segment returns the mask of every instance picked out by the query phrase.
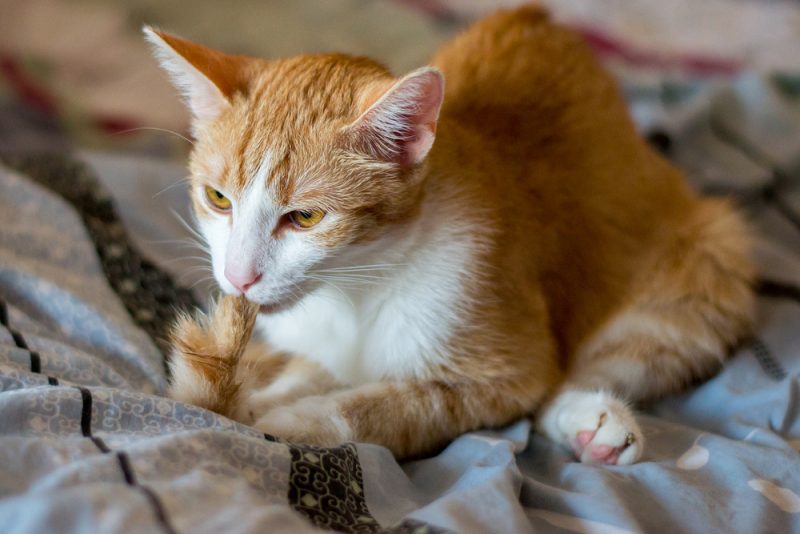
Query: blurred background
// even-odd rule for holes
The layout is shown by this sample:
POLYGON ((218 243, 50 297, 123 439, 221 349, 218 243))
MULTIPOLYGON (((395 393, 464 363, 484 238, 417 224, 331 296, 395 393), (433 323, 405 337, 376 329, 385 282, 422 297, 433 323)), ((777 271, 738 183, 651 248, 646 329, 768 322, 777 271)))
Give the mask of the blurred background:
MULTIPOLYGON (((229 52, 275 57, 318 51, 339 51, 373 56, 400 74, 422 64, 437 46, 474 19, 495 8, 523 3, 518 0, 292 0, 259 0, 170 2, 161 0, 0 0, 0 89, 4 122, 24 107, 49 117, 80 145, 139 149, 164 156, 181 154, 181 143, 176 151, 167 135, 130 129, 145 126, 186 132, 187 116, 168 81, 152 59, 139 29, 147 23, 229 52)), ((582 32, 624 83, 643 129, 679 129, 700 104, 695 98, 712 84, 726 83, 746 72, 776 75, 788 91, 800 89, 795 75, 800 74, 800 3, 761 0, 544 0, 558 19, 582 32)), ((16 132, 5 143, 31 143, 16 132)))
MULTIPOLYGON (((158 244, 184 231, 172 211, 187 219, 185 192, 180 184, 189 145, 186 111, 141 36, 141 26, 147 23, 228 52, 273 57, 320 51, 339 51, 372 56, 400 74, 424 63, 437 46, 472 21, 492 9, 520 4, 520 0, 258 0, 174 2, 153 0, 0 0, 0 154, 67 152, 88 163, 115 198, 119 211, 142 249, 182 277, 188 270, 174 259, 175 250, 158 244)), ((800 248, 800 197, 797 178, 800 167, 800 2, 775 0, 542 0, 559 20, 581 32, 620 81, 640 130, 661 150, 688 171, 696 186, 710 192, 735 193, 745 204, 776 197, 779 204, 768 232, 784 232, 800 248)))

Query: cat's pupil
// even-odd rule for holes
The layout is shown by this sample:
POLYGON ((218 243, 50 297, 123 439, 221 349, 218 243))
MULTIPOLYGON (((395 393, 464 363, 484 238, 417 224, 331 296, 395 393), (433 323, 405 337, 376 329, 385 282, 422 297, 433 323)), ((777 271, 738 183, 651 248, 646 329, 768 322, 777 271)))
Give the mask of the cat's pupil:
POLYGON ((307 219, 312 217, 312 212, 310 211, 300 211, 301 218, 302 217, 307 219))

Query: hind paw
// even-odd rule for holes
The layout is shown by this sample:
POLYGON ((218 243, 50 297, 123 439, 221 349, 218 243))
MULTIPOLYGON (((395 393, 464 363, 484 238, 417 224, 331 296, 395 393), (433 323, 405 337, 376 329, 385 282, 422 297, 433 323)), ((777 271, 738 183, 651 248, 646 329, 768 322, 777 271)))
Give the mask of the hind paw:
POLYGON ((642 454, 644 445, 643 435, 630 408, 623 402, 606 393, 578 391, 565 391, 557 396, 543 411, 539 421, 539 428, 553 440, 570 447, 578 459, 584 463, 623 465, 634 463, 642 454))

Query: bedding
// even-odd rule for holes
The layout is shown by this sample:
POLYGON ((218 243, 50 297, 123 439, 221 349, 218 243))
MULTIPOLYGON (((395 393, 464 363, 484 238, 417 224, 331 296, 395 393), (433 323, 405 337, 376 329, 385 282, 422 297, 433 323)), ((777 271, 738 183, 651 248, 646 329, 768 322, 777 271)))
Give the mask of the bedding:
POLYGON ((323 450, 284 442, 205 410, 166 399, 166 328, 177 310, 201 306, 215 289, 184 221, 191 222, 183 177, 184 140, 155 131, 115 135, 132 127, 151 125, 184 131, 185 117, 138 35, 140 22, 158 23, 195 38, 237 50, 287 55, 303 49, 333 47, 377 56, 399 70, 418 64, 463 21, 487 10, 488 0, 420 2, 336 2, 243 2, 232 5, 225 18, 208 16, 219 6, 204 0, 190 13, 154 0, 123 2, 6 1, 0 21, 0 329, 0 532, 307 532, 325 530, 356 532, 569 532, 622 534, 632 532, 800 532, 800 97, 797 56, 787 52, 800 8, 786 1, 716 0, 707 9, 739 21, 736 46, 728 46, 730 31, 715 14, 713 27, 686 26, 693 19, 692 2, 681 2, 680 17, 652 27, 659 35, 655 49, 647 25, 660 2, 639 0, 634 11, 609 0, 590 10, 582 2, 550 2, 563 20, 582 29, 620 77, 640 128, 707 193, 735 196, 759 230, 756 258, 761 272, 758 329, 736 350, 719 375, 682 393, 642 407, 641 421, 649 444, 641 463, 620 468, 575 464, 569 453, 536 434, 525 419, 506 428, 467 433, 433 456, 399 465, 384 448, 361 443, 323 450), (736 72, 687 72, 681 54, 714 56, 730 51, 736 72), (753 55, 743 36, 765 25, 775 28, 753 55), (763 18, 751 16, 754 4, 774 5, 763 18), (352 30, 361 27, 379 28, 380 37, 352 30), (393 20, 391 36, 382 29, 384 20, 393 20), (271 16, 252 17, 255 8, 271 16), (778 63, 783 73, 768 75, 778 63))
MULTIPOLYGON (((739 348, 717 377, 686 392, 643 407, 642 424, 649 443, 641 463, 622 467, 597 467, 574 462, 569 453, 533 432, 524 419, 506 428, 467 433, 434 456, 399 465, 386 450, 368 443, 321 449, 283 442, 205 410, 165 399, 164 326, 178 308, 203 303, 204 291, 190 292, 175 281, 180 269, 173 264, 162 243, 186 237, 182 225, 155 224, 170 202, 183 207, 179 168, 171 164, 83 152, 71 159, 62 155, 6 156, 0 177, 0 532, 204 532, 311 531, 318 529, 360 532, 715 532, 800 532, 800 191, 797 141, 800 131, 791 114, 798 102, 771 83, 745 78, 711 103, 706 117, 669 146, 670 155, 689 170, 697 188, 736 196, 761 231, 756 256, 761 269, 759 326, 752 339, 739 348)), ((172 260, 186 254, 173 247, 172 260)))

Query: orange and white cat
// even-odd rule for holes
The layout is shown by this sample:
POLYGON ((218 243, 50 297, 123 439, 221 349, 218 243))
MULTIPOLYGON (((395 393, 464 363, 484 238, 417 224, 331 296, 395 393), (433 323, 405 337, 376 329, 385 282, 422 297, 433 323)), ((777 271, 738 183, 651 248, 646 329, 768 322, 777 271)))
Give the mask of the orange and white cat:
POLYGON ((639 459, 645 442, 628 403, 671 393, 718 370, 729 348, 750 329, 754 311, 748 227, 726 201, 698 198, 677 171, 638 137, 617 87, 578 36, 554 24, 535 6, 487 16, 439 51, 430 65, 398 78, 370 59, 333 54, 267 60, 227 55, 159 31, 144 29, 160 60, 189 101, 196 140, 190 160, 194 209, 211 254, 214 275, 226 296, 208 318, 183 318, 175 328, 172 397, 216 410, 287 440, 328 447, 352 440, 382 444, 401 457, 426 454, 471 429, 500 426, 533 414, 539 430, 587 462, 627 464, 639 459), (259 341, 248 342, 254 320, 259 341))

